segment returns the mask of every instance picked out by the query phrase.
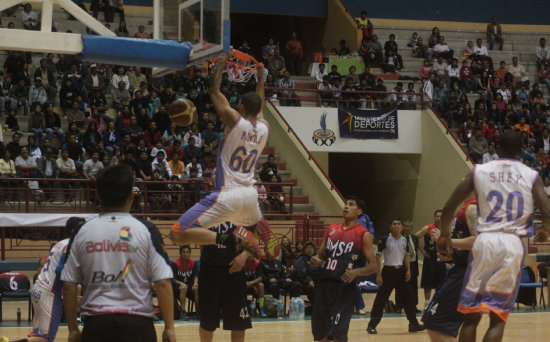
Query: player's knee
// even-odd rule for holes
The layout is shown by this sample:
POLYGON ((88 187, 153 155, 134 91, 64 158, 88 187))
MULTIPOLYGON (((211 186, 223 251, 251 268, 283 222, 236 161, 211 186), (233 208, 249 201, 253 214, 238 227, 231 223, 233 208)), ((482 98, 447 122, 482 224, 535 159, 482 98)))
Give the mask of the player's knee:
POLYGON ((187 285, 185 284, 180 284, 180 293, 184 293, 187 292, 187 285))
POLYGON ((257 286, 258 291, 263 291, 264 289, 264 284, 262 283, 258 283, 257 286))
POLYGON ((465 314, 464 318, 464 322, 463 325, 473 325, 477 326, 479 323, 481 319, 481 314, 479 313, 468 313, 470 314, 465 314))

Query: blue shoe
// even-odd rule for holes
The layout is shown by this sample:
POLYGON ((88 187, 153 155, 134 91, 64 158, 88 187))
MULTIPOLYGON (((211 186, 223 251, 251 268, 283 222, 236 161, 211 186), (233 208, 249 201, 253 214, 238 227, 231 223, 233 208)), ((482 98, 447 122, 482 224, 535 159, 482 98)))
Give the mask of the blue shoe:
POLYGON ((187 321, 188 319, 187 313, 186 312, 182 310, 180 313, 179 321, 180 320, 187 321))
POLYGON ((264 308, 260 308, 260 317, 263 318, 267 318, 267 314, 265 313, 264 308))

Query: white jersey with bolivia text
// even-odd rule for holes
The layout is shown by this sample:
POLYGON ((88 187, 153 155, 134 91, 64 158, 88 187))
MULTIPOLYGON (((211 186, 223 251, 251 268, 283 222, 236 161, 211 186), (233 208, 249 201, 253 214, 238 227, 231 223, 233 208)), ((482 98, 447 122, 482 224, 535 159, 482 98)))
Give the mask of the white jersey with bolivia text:
POLYGON ((534 229, 533 224, 534 199, 532 194, 532 190, 538 176, 537 172, 518 161, 505 159, 499 159, 480 165, 475 165, 473 173, 475 190, 477 198, 478 212, 478 224, 476 228, 477 232, 502 232, 513 233, 519 236, 532 235, 534 229))
POLYGON ((228 133, 225 134, 220 145, 219 149, 216 174, 216 189, 241 187, 246 186, 252 186, 254 182, 255 169, 257 160, 262 153, 268 138, 269 129, 267 125, 264 121, 258 120, 253 124, 247 119, 240 117, 228 133))
POLYGON ((34 286, 38 286, 49 291, 53 291, 55 286, 60 281, 56 274, 56 269, 60 262, 62 256, 69 242, 69 239, 65 239, 60 241, 51 249, 49 254, 41 271, 34 285, 34 286))
POLYGON ((105 213, 83 225, 74 239, 67 262, 63 270, 61 278, 64 282, 82 283, 84 295, 80 313, 84 316, 113 313, 138 315, 150 317, 154 317, 152 301, 152 282, 173 278, 172 271, 163 248, 162 239, 158 230, 152 223, 139 221, 127 213, 105 213), (150 223, 153 227, 147 227, 150 223))

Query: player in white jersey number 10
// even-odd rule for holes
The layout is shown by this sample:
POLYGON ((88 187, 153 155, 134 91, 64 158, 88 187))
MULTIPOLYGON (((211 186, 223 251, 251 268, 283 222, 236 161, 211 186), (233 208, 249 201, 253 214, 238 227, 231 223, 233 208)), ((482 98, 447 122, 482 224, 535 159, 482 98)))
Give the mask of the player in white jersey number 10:
POLYGON ((459 205, 467 199, 472 191, 476 193, 478 218, 476 229, 479 234, 472 247, 457 311, 465 314, 458 341, 476 341, 476 329, 483 313, 490 313, 490 325, 483 340, 487 342, 497 342, 502 340, 505 323, 516 300, 519 288, 520 273, 524 258, 524 247, 520 238, 532 235, 534 230, 532 217, 536 204, 542 215, 543 230, 550 231, 550 202, 544 190, 543 182, 536 171, 518 161, 521 150, 521 134, 513 132, 503 133, 499 141, 500 150, 497 154, 503 158, 484 164, 475 166, 457 186, 443 208, 441 220, 441 236, 438 242, 438 250, 445 251, 451 247, 451 222, 459 205))
MULTIPOLYGON (((243 95, 238 106, 238 111, 231 107, 224 95, 220 91, 221 80, 225 62, 226 58, 221 58, 216 67, 209 89, 209 95, 213 105, 221 119, 225 124, 226 130, 220 144, 216 167, 216 178, 215 191, 186 211, 172 227, 170 236, 176 243, 192 243, 204 245, 217 244, 233 245, 235 238, 226 234, 217 234, 207 229, 225 222, 230 222, 238 226, 245 227, 252 230, 262 217, 257 198, 257 192, 254 186, 254 175, 256 163, 266 144, 270 127, 263 117, 263 106, 265 101, 264 80, 264 68, 262 64, 257 65, 258 82, 255 92, 249 92, 243 95)), ((255 249, 258 254, 262 254, 252 233, 245 229, 236 229, 236 233, 255 249)), ((276 248, 278 244, 271 243, 277 239, 270 230, 261 229, 267 225, 260 225, 259 232, 266 245, 276 248)), ((245 257, 235 260, 236 266, 231 271, 240 270, 246 261, 245 257)), ((274 249, 269 252, 275 254, 274 249)))

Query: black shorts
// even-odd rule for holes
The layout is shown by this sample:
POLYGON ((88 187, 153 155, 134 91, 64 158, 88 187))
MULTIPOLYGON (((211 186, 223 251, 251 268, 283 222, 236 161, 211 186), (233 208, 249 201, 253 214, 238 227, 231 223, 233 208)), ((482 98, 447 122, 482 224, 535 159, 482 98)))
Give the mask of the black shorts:
POLYGON ((355 293, 355 283, 349 284, 334 280, 321 280, 316 291, 311 321, 313 335, 315 342, 327 337, 346 342, 349 328, 349 324, 353 313, 355 293))
POLYGON ((223 330, 246 330, 252 327, 250 317, 246 303, 246 296, 247 290, 244 272, 239 272, 229 275, 229 267, 222 267, 203 265, 201 264, 199 275, 199 301, 200 327, 208 331, 213 331, 220 327, 220 315, 223 319, 223 330))
POLYGON ((426 328, 448 336, 457 337, 459 330, 464 318, 463 314, 457 310, 467 266, 467 265, 455 266, 449 270, 440 287, 435 293, 433 298, 429 305, 424 312, 422 319, 426 328))
POLYGON ((81 340, 83 342, 122 342, 126 341, 131 342, 157 342, 156 333, 153 322, 153 318, 135 315, 123 314, 104 314, 106 315, 85 316, 81 340))

